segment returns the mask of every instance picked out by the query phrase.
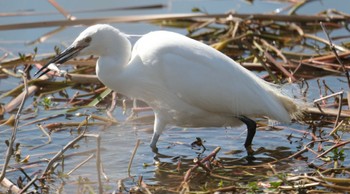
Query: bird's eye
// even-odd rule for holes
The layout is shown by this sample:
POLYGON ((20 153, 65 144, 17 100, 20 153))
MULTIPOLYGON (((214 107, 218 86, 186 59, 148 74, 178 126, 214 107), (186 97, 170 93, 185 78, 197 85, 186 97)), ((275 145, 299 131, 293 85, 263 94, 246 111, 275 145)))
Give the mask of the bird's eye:
POLYGON ((83 40, 87 43, 90 43, 92 39, 91 37, 87 37, 83 40))

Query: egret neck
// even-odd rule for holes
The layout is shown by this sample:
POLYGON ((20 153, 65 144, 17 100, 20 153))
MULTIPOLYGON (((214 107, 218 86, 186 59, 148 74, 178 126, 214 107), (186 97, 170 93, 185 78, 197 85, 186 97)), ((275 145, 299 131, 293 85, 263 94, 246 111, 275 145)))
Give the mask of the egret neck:
POLYGON ((112 39, 103 46, 104 48, 99 49, 99 58, 96 65, 96 74, 99 78, 106 86, 111 88, 115 90, 117 88, 114 88, 116 83, 115 81, 116 77, 121 77, 123 76, 118 76, 124 72, 124 68, 127 66, 131 56, 131 49, 132 47, 130 42, 124 34, 120 34, 116 35, 114 39, 112 39))

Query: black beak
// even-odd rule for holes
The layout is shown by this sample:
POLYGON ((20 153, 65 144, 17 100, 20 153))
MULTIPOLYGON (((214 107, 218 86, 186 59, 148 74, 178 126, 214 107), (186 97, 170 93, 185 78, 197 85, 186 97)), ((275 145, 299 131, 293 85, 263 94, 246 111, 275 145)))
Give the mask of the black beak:
POLYGON ((43 70, 48 67, 51 63, 58 64, 62 64, 70 59, 71 59, 78 55, 78 54, 82 49, 86 47, 87 46, 70 46, 55 57, 52 59, 46 64, 38 71, 34 74, 34 76, 39 75, 37 74, 41 73, 38 77, 38 78, 50 71, 50 69, 46 69, 44 72, 43 70))

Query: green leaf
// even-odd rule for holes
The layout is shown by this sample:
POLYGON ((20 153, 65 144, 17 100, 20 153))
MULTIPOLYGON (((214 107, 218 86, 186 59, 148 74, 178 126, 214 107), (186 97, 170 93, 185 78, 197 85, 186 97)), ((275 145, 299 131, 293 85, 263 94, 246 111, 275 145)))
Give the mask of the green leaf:
POLYGON ((281 186, 282 182, 280 181, 276 181, 278 182, 270 182, 271 187, 274 188, 279 188, 277 187, 281 186))

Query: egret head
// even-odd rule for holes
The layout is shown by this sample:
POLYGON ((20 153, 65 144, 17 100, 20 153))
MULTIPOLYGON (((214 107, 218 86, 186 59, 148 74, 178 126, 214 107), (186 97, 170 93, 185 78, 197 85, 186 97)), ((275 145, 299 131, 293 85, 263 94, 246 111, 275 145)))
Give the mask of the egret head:
MULTIPOLYGON (((130 48, 124 48, 120 45, 128 45, 126 39, 120 31, 109 25, 103 24, 98 24, 89 27, 82 32, 68 48, 67 48, 51 60, 38 71, 35 75, 43 71, 46 67, 52 63, 55 64, 61 64, 73 58, 78 55, 92 55, 103 56, 112 55, 117 53, 116 48, 123 49, 132 49, 130 48)), ((48 72, 50 70, 45 70, 39 77, 48 72)))

